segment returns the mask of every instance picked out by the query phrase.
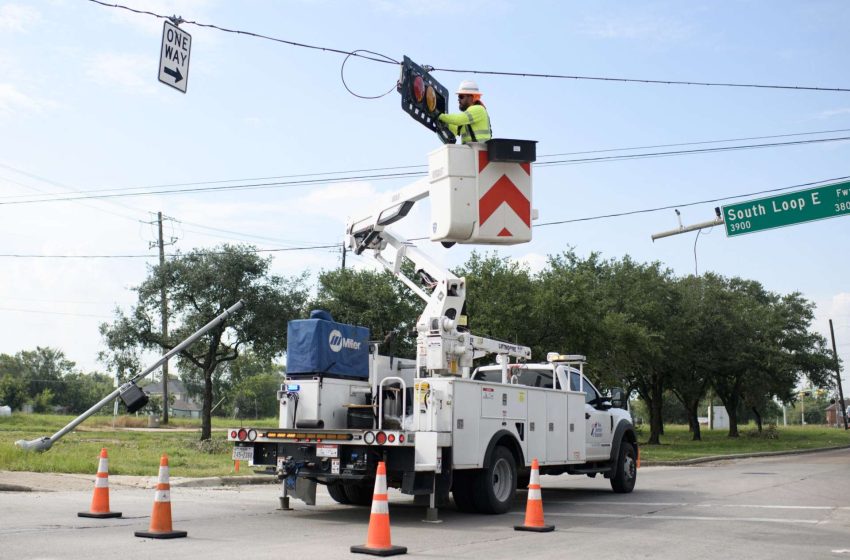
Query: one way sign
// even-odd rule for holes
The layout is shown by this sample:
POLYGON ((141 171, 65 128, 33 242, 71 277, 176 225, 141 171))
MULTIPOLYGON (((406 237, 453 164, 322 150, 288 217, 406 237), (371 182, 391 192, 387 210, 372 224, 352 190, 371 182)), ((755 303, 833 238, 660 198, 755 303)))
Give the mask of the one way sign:
POLYGON ((159 81, 185 93, 187 89, 191 43, 191 36, 167 20, 164 20, 159 73, 159 81))

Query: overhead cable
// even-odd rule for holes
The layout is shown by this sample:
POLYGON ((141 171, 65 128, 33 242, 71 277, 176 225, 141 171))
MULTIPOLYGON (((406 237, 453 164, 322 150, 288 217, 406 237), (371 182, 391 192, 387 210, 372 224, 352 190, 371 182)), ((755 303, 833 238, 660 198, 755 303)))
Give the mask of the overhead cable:
MULTIPOLYGON (((490 75, 513 77, 554 79, 584 80, 629 83, 744 88, 842 92, 850 92, 850 88, 804 86, 722 82, 666 80, 654 79, 627 78, 541 73, 467 69, 435 68, 434 71, 469 74, 490 75)), ((92 2, 107 7, 122 9, 136 13, 174 21, 204 28, 210 28, 225 32, 248 36, 298 47, 344 55, 348 58, 353 56, 385 64, 399 64, 387 55, 362 49, 346 50, 309 44, 278 38, 253 32, 226 28, 217 25, 182 19, 133 8, 118 4, 112 4, 98 0, 88 0, 92 2)))

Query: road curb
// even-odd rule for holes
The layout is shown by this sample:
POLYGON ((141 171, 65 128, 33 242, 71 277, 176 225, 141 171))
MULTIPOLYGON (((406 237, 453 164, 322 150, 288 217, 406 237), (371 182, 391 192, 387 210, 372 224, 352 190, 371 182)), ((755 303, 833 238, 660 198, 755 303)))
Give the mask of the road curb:
POLYGON ((217 477, 187 478, 171 482, 171 487, 208 487, 250 485, 278 483, 277 477, 272 475, 248 475, 246 476, 223 476, 217 477))
POLYGON ((766 452, 758 452, 739 454, 710 456, 676 461, 653 461, 641 460, 641 466, 688 466, 712 462, 759 457, 806 454, 845 449, 850 449, 850 445, 838 446, 820 448, 776 451, 766 452))

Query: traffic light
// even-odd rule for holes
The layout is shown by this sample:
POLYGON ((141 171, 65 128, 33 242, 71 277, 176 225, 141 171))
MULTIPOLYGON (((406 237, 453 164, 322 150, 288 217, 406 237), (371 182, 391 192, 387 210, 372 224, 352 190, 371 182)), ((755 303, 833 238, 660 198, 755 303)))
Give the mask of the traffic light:
POLYGON ((448 107, 448 90, 435 79, 422 67, 415 63, 408 57, 404 55, 401 71, 401 76, 397 85, 397 89, 401 95, 401 101, 402 109, 420 123, 437 133, 443 143, 452 145, 456 140, 455 135, 450 132, 447 127, 437 120, 438 115, 447 111, 448 107))

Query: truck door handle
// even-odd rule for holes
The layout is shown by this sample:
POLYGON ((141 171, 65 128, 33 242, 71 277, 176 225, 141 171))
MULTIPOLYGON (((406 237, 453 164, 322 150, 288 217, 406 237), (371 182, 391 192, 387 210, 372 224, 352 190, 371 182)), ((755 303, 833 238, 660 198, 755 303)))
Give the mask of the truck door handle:
POLYGON ((585 419, 589 420, 591 417, 591 415, 590 414, 586 412, 585 415, 585 419))

